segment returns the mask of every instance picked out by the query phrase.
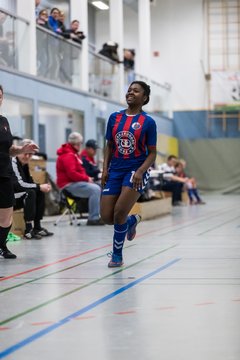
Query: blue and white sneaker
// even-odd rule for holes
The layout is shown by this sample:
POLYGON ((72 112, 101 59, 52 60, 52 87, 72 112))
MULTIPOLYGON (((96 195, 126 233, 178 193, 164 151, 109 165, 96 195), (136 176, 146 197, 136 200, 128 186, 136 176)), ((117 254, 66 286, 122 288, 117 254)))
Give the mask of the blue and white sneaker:
POLYGON ((109 261, 108 266, 109 268, 120 267, 124 264, 123 261, 123 259, 121 255, 119 255, 115 254, 111 252, 107 254, 109 255, 107 256, 111 256, 111 260, 109 261))
POLYGON ((139 214, 135 214, 136 222, 130 227, 129 228, 127 232, 127 240, 131 241, 135 238, 136 234, 136 228, 138 224, 139 224, 141 220, 141 216, 139 214))

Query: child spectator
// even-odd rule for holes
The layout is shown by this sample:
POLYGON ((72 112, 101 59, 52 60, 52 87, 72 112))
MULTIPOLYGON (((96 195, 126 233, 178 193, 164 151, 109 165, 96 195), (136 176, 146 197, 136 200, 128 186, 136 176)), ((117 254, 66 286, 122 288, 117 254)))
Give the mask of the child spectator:
POLYGON ((186 162, 183 160, 181 160, 175 163, 175 167, 176 175, 180 177, 181 178, 186 179, 185 186, 188 193, 189 201, 191 205, 196 204, 205 204, 205 203, 201 198, 199 195, 197 187, 196 179, 192 177, 188 177, 185 173, 184 170, 186 166, 186 162))

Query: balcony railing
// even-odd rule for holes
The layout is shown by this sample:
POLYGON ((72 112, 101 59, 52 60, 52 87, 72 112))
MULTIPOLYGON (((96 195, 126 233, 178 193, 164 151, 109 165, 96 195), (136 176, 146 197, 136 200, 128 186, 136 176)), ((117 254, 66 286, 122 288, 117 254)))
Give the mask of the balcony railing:
POLYGON ((106 97, 112 100, 119 100, 119 65, 115 62, 99 54, 94 53, 91 51, 89 51, 89 92, 98 95, 106 97))
POLYGON ((136 73, 135 75, 134 73, 134 80, 138 80, 143 81, 150 85, 151 90, 150 103, 145 106, 145 110, 147 111, 159 113, 159 114, 168 118, 172 118, 173 117, 172 108, 172 100, 171 85, 166 83, 167 84, 161 84, 151 79, 136 73))
POLYGON ((63 84, 70 85, 80 89, 81 85, 80 81, 81 57, 81 45, 77 44, 70 40, 67 40, 51 31, 37 25, 36 31, 37 41, 37 75, 41 77, 59 82, 63 84))
MULTIPOLYGON (((122 72, 121 65, 95 52, 92 47, 88 47, 89 71, 89 93, 105 97, 111 100, 120 101, 121 87, 124 87, 123 92, 126 92, 129 85, 133 80, 141 80, 147 82, 151 87, 151 102, 145 107, 147 111, 156 112, 169 118, 172 118, 171 95, 171 90, 170 86, 160 84, 136 73, 132 70, 124 70, 124 84, 121 80, 122 72)), ((37 76, 63 84, 68 85, 80 90, 82 89, 81 73, 82 65, 82 46, 71 40, 65 39, 61 36, 36 24, 37 64, 37 76)), ((29 22, 10 13, 0 8, 0 66, 8 67, 25 72, 28 67, 29 58, 26 49, 26 39, 29 35, 29 22)))
POLYGON ((0 66, 2 66, 14 69, 21 71, 24 71, 26 65, 24 47, 23 45, 25 40, 29 25, 29 22, 22 18, 16 16, 0 8, 0 66))

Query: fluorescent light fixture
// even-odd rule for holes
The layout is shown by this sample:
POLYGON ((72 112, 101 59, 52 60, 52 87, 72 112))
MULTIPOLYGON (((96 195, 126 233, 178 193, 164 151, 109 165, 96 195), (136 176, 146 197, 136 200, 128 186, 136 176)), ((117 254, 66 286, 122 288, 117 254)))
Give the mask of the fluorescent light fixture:
POLYGON ((109 8, 109 6, 103 2, 101 1, 92 1, 92 5, 93 5, 99 9, 102 10, 108 10, 109 8))

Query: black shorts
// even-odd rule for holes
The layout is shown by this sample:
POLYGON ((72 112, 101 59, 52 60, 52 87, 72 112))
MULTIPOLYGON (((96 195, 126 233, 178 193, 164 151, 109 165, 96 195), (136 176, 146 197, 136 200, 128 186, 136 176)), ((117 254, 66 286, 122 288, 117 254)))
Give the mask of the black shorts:
POLYGON ((0 208, 9 208, 13 206, 15 201, 14 200, 14 193, 13 184, 11 178, 1 178, 0 176, 0 208))

